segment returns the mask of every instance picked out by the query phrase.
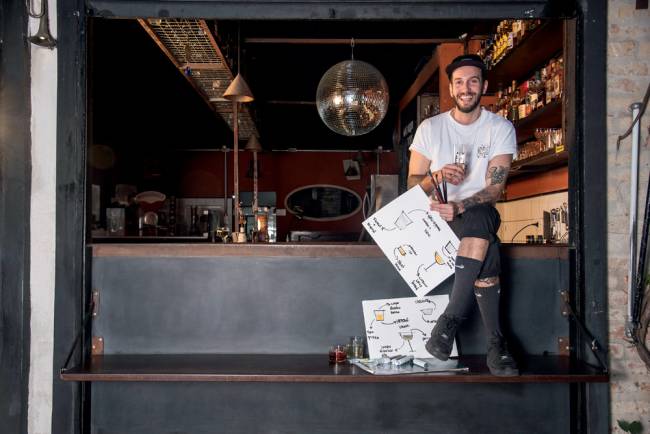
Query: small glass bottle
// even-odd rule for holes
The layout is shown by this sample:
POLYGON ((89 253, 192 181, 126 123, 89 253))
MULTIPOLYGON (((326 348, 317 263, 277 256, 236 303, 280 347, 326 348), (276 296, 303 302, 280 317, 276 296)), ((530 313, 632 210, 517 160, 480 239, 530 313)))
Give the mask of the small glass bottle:
POLYGON ((269 242, 268 225, 268 212, 267 208, 263 208, 258 210, 255 217, 256 221, 256 240, 260 242, 269 242))

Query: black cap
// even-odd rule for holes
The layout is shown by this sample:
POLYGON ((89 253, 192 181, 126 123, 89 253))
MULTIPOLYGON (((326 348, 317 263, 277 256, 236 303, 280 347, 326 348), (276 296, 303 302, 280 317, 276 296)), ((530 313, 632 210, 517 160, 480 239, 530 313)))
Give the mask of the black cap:
POLYGON ((487 74, 487 70, 486 66, 481 57, 475 54, 466 54, 454 58, 452 62, 447 66, 445 70, 450 80, 453 72, 455 69, 465 66, 472 66, 476 67, 480 69, 482 74, 482 79, 485 79, 487 74))

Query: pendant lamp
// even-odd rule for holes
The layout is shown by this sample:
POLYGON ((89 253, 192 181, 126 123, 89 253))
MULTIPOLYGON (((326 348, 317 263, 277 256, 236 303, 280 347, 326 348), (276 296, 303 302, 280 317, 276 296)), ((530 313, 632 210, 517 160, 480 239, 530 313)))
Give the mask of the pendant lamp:
MULTIPOLYGON (((243 225, 244 221, 239 199, 238 162, 238 153, 239 131, 238 120, 239 104, 251 102, 255 100, 249 87, 241 75, 240 70, 240 30, 238 26, 238 54, 237 67, 238 71, 236 76, 224 93, 223 97, 228 100, 232 101, 232 107, 233 143, 233 156, 234 200, 234 212, 235 224, 233 227, 233 234, 236 228, 238 228, 240 233, 244 230, 243 225)), ((237 237, 239 242, 245 241, 245 234, 242 234, 237 237)))

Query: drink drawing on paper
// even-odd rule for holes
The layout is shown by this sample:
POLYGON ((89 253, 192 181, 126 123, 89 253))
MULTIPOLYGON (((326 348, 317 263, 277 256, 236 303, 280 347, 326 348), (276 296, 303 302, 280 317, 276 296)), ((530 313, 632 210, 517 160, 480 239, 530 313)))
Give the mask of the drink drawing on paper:
MULTIPOLYGON (((418 358, 429 358, 433 357, 425 350, 425 343, 429 338, 438 318, 444 311, 449 299, 448 295, 439 295, 435 296, 415 297, 375 300, 362 300, 363 311, 369 354, 370 359, 377 359, 385 355, 390 357, 398 355, 411 356, 418 358)), ((457 356, 457 350, 455 342, 451 356, 457 356)))
POLYGON ((424 296, 454 273, 456 254, 460 242, 449 226, 438 214, 429 209, 430 200, 420 186, 415 186, 379 210, 362 223, 364 227, 412 290, 419 297, 424 296))

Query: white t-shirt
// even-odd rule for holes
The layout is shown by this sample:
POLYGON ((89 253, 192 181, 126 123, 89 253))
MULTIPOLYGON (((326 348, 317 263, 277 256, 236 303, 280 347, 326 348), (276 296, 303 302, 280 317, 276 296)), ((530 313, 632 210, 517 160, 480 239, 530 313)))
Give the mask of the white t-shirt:
POLYGON ((458 187, 447 182, 448 200, 456 202, 471 196, 486 187, 486 174, 489 160, 498 155, 509 154, 516 155, 517 147, 515 130, 511 122, 485 109, 481 109, 481 113, 478 119, 470 125, 459 124, 448 111, 423 121, 419 126, 409 149, 416 151, 431 161, 430 168, 432 172, 441 169, 444 165, 455 163, 454 156, 457 150, 464 150, 466 168, 464 181, 458 187))

